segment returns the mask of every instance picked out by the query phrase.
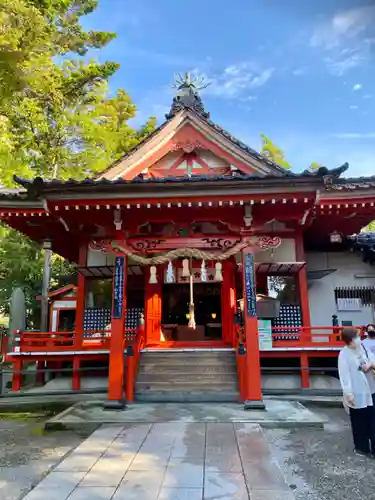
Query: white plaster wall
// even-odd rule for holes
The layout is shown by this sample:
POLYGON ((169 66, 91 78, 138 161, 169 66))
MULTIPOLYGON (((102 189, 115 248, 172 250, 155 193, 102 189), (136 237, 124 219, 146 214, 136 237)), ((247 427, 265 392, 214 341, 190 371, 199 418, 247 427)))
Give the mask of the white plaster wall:
POLYGON ((88 249, 87 260, 87 266, 89 267, 112 266, 115 264, 115 255, 113 254, 108 254, 104 252, 100 251, 94 250, 89 247, 88 249))
POLYGON ((254 258, 255 262, 269 263, 276 262, 295 262, 296 260, 295 240, 290 238, 282 238, 280 246, 272 251, 271 249, 263 251, 260 250, 255 253, 254 258))
POLYGON ((361 311, 338 311, 337 308, 334 295, 334 289, 338 287, 370 287, 375 286, 375 278, 370 277, 375 275, 374 268, 363 262, 358 255, 350 252, 330 253, 320 252, 306 253, 307 271, 330 269, 338 269, 335 272, 321 279, 309 281, 308 287, 311 322, 311 326, 328 326, 332 324, 332 315, 337 314, 340 326, 342 321, 353 321, 353 325, 358 326, 362 326, 375 321, 373 310, 370 306, 363 307, 361 311), (355 274, 368 275, 370 276, 360 278, 356 277, 355 274))

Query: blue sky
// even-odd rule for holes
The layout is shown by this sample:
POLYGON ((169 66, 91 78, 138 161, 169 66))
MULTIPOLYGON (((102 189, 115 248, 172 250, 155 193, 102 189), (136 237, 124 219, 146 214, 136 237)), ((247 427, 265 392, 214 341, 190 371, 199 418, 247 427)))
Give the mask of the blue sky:
POLYGON ((139 108, 137 122, 143 122, 150 115, 156 115, 161 122, 170 105, 173 94, 171 87, 175 72, 194 71, 212 83, 201 95, 213 120, 255 149, 260 149, 260 134, 265 132, 283 151, 296 172, 308 167, 313 160, 332 168, 349 161, 351 176, 375 174, 375 0, 345 0, 192 0, 180 2, 174 0, 100 0, 98 9, 83 20, 86 28, 115 31, 118 38, 93 56, 120 62, 121 68, 111 81, 111 91, 121 86, 129 92, 139 108))

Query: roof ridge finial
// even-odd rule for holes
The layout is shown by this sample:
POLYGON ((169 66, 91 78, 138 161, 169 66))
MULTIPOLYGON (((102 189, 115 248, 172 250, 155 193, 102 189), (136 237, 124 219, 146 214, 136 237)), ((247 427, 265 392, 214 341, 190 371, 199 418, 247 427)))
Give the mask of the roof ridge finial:
POLYGON ((192 93, 196 94, 200 91, 208 87, 212 83, 210 82, 204 83, 205 78, 202 76, 196 75, 193 79, 190 71, 186 71, 184 76, 181 75, 181 73, 175 73, 174 77, 176 81, 170 86, 179 90, 187 89, 191 91, 192 93))
POLYGON ((187 71, 184 76, 180 73, 175 73, 174 77, 175 80, 171 87, 177 89, 176 95, 173 99, 172 106, 169 114, 166 115, 167 120, 176 115, 180 111, 184 109, 189 109, 207 119, 209 118, 209 113, 205 112, 202 100, 199 95, 199 91, 208 87, 211 82, 204 83, 204 77, 196 75, 197 76, 192 77, 191 72, 187 71))

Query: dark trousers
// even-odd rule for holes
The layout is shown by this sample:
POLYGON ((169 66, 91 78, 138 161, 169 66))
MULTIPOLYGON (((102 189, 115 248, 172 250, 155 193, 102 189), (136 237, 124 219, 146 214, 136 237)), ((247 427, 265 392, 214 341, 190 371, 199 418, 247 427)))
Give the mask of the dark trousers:
MULTIPOLYGON (((350 416, 354 445, 356 450, 365 453, 371 453, 375 454, 375 410, 373 406, 361 409, 350 409, 350 416)), ((373 395, 373 399, 375 400, 375 395, 373 395)))

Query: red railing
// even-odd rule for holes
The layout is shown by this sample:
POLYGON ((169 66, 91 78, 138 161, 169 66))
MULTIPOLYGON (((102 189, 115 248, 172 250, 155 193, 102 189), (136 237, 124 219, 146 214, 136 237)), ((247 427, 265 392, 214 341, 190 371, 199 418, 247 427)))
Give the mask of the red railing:
MULTIPOLYGON (((304 326, 300 327, 299 326, 293 327, 283 326, 281 327, 272 327, 272 347, 277 348, 302 348, 341 347, 344 345, 341 339, 341 334, 344 327, 340 326, 335 327, 331 326, 312 326, 308 327, 304 326)), ((240 344, 245 344, 245 339, 244 328, 236 325, 236 350, 240 344)), ((353 327, 359 329, 363 338, 365 327, 353 327)))
MULTIPOLYGON (((61 331, 57 332, 21 331, 17 331, 13 333, 13 341, 12 352, 16 353, 41 352, 75 351, 109 350, 110 346, 111 330, 96 330, 84 331, 83 336, 82 333, 61 331)), ((137 329, 125 329, 124 343, 125 347, 134 342, 137 336, 137 329)))
MULTIPOLYGON (((287 327, 281 326, 283 327, 272 327, 272 347, 285 348, 297 348, 340 347, 344 345, 342 339, 341 341, 342 326, 334 326, 287 327)), ((355 327, 361 331, 362 336, 364 333, 364 327, 355 327)))

